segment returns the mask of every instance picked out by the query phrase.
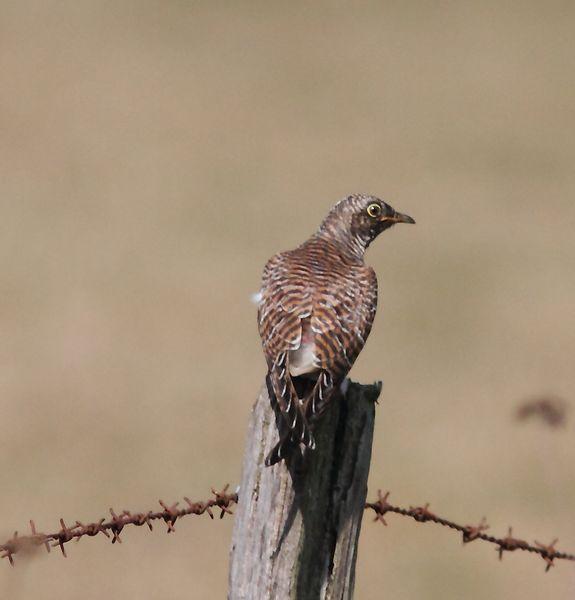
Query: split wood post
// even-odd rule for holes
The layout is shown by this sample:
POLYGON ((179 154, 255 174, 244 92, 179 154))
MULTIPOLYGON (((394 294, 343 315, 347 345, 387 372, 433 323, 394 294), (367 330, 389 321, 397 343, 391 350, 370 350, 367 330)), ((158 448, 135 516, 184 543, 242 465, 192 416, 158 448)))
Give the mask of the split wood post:
POLYGON ((374 426, 375 404, 380 394, 381 384, 363 385, 350 382, 345 393, 334 399, 321 419, 315 431, 316 449, 287 467, 285 461, 268 468, 264 464, 265 457, 278 439, 275 417, 264 385, 254 406, 250 420, 232 542, 228 600, 343 600, 353 598, 358 540, 366 496, 374 426))

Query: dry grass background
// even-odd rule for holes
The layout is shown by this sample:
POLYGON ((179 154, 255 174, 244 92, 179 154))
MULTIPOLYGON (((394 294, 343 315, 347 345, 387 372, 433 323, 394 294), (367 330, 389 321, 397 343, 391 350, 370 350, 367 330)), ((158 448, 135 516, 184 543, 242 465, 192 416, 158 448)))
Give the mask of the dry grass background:
MULTIPOLYGON (((247 416, 265 371, 249 295, 257 289, 262 266, 270 254, 296 245, 314 230, 331 204, 350 191, 377 193, 417 219, 417 226, 386 233, 369 251, 369 261, 379 273, 384 308, 352 376, 365 382, 383 377, 385 398, 378 411, 370 496, 381 486, 391 489, 395 503, 431 502, 431 508, 466 523, 487 515, 494 531, 503 535, 512 523, 518 536, 546 541, 558 534, 561 548, 575 550, 574 422, 558 432, 511 419, 518 400, 536 393, 554 393, 573 403, 575 339, 575 130, 575 8, 571 2, 486 2, 246 3, 125 0, 121 2, 0 2, 0 263, 0 441, 0 531, 5 537, 34 517, 41 530, 55 529, 58 518, 92 520, 109 508, 151 509, 156 499, 205 498, 210 486, 238 482, 247 416)), ((179 524, 177 535, 128 531, 123 545, 111 547, 102 536, 70 547, 68 559, 44 556, 0 568, 0 596, 13 599, 221 598, 225 596, 228 546, 232 523, 189 518, 179 524)), ((389 517, 390 528, 365 523, 360 548, 357 593, 358 599, 573 598, 575 571, 566 563, 544 575, 544 563, 528 555, 508 554, 500 565, 492 548, 478 544, 463 548, 453 533, 389 517)))

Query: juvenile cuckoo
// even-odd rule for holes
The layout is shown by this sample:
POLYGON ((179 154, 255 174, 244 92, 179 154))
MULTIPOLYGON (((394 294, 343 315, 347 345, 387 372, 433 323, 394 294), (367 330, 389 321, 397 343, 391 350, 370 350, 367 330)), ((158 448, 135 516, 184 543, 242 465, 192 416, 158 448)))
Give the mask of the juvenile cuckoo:
POLYGON ((332 208, 314 235, 296 249, 277 254, 270 259, 264 269, 258 303, 259 330, 268 368, 266 381, 271 403, 278 417, 280 440, 265 459, 268 466, 287 458, 297 448, 314 448, 313 426, 328 405, 334 392, 343 381, 363 347, 370 332, 377 308, 377 280, 374 270, 364 263, 364 254, 370 243, 383 231, 398 223, 416 223, 412 218, 395 210, 383 201, 371 195, 355 194, 343 199, 332 208))

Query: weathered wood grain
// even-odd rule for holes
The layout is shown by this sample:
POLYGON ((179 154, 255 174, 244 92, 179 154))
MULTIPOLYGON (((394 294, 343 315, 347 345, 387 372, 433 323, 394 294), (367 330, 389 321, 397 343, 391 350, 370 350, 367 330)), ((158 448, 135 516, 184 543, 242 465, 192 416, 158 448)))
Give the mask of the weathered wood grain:
POLYGON ((264 467, 264 458, 277 440, 277 428, 264 385, 251 414, 232 543, 228 595, 229 600, 281 600, 285 599, 320 600, 348 599, 353 597, 355 565, 357 557, 357 547, 366 496, 374 425, 375 404, 382 386, 350 383, 345 394, 333 401, 316 429, 317 448, 302 458, 295 458, 288 467, 284 461, 272 467, 264 467))

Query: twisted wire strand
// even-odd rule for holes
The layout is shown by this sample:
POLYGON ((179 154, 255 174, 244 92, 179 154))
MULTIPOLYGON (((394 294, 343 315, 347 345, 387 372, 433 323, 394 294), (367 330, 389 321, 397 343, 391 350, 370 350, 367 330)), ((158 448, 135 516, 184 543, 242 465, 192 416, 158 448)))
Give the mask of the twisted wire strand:
MULTIPOLYGON (((96 522, 85 524, 79 521, 70 527, 60 518, 60 530, 47 534, 37 531, 34 521, 30 521, 31 534, 19 536, 17 531, 8 541, 0 545, 1 558, 6 558, 13 565, 15 555, 20 552, 29 552, 43 545, 49 553, 52 547, 59 547, 63 555, 66 556, 65 544, 74 539, 78 540, 85 536, 94 537, 100 533, 110 539, 112 543, 121 543, 120 535, 126 526, 138 526, 147 525, 151 531, 153 521, 163 521, 167 527, 167 533, 175 532, 175 521, 188 515, 200 515, 207 513, 213 520, 214 516, 213 510, 219 509, 221 519, 227 514, 233 514, 229 508, 238 503, 238 493, 228 493, 229 484, 220 491, 212 490, 213 497, 205 501, 192 502, 188 497, 184 497, 185 507, 178 508, 179 502, 169 505, 159 500, 162 510, 136 513, 125 510, 118 514, 111 508, 109 510, 111 517, 107 520, 103 518, 96 522)), ((504 553, 519 550, 537 554, 545 561, 547 572, 554 564, 555 560, 575 561, 575 554, 556 550, 557 538, 548 545, 535 541, 533 545, 524 540, 514 537, 511 526, 506 537, 497 537, 485 533, 489 527, 484 517, 478 525, 462 525, 433 513, 429 509, 429 505, 404 507, 393 505, 388 500, 390 492, 383 493, 379 489, 377 501, 365 503, 365 510, 374 510, 375 520, 387 525, 384 517, 388 512, 411 518, 420 523, 431 522, 461 532, 464 544, 479 540, 495 545, 501 560, 504 553)))
POLYGON ((412 506, 408 509, 393 505, 388 500, 390 493, 389 491, 384 494, 378 489, 378 500, 366 503, 365 508, 375 511, 375 521, 380 521, 383 525, 387 525, 383 515, 393 513, 412 518, 420 523, 431 522, 461 532, 464 544, 478 539, 495 545, 501 561, 504 552, 520 550, 538 554, 546 563, 546 573, 553 566, 555 559, 575 561, 575 554, 559 551, 555 547, 559 539, 555 539, 549 544, 545 544, 535 541, 533 545, 524 540, 513 537, 513 530, 509 527, 507 536, 499 538, 485 533, 489 526, 484 517, 478 525, 462 525, 450 520, 436 515, 429 510, 429 502, 423 506, 412 506))
POLYGON ((147 525, 149 529, 153 529, 152 523, 159 520, 164 521, 167 526, 167 534, 175 531, 174 525, 178 519, 191 514, 200 515, 207 513, 213 520, 214 514, 212 509, 220 509, 220 519, 227 514, 232 514, 230 507, 238 502, 238 497, 236 493, 229 494, 227 484, 220 492, 216 491, 212 488, 213 497, 205 501, 192 502, 188 497, 184 497, 186 507, 178 508, 179 502, 169 505, 159 500, 162 510, 143 513, 135 513, 125 510, 118 514, 110 507, 109 511, 111 516, 110 520, 103 518, 96 522, 85 524, 77 520, 74 526, 68 527, 62 518, 60 521, 60 530, 46 534, 37 531, 34 521, 30 521, 31 534, 20 536, 15 532, 11 539, 0 545, 1 558, 7 558, 12 566, 14 562, 14 555, 20 552, 33 550, 43 545, 49 553, 52 547, 58 546, 65 557, 66 555, 65 544, 74 539, 78 540, 84 536, 94 537, 100 533, 110 539, 112 543, 121 543, 120 535, 125 527, 130 525, 137 526, 147 525))

